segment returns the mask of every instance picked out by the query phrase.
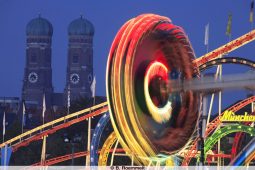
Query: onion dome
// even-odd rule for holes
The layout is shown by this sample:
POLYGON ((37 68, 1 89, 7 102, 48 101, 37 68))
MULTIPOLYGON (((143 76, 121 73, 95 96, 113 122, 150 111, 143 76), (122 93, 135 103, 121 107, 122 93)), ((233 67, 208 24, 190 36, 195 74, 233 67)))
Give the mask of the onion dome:
POLYGON ((71 35, 88 35, 93 36, 94 34, 94 27, 92 23, 86 19, 81 16, 81 17, 72 21, 69 25, 68 30, 68 34, 71 35))
POLYGON ((47 19, 43 18, 39 15, 39 17, 33 19, 27 24, 26 31, 27 36, 52 36, 53 32, 53 28, 52 25, 47 19))

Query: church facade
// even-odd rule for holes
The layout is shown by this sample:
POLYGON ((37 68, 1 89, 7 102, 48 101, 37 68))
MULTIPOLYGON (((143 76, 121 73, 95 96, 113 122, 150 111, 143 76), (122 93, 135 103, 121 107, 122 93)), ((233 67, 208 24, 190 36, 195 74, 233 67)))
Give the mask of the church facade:
POLYGON ((24 104, 26 112, 26 119, 29 127, 35 127, 42 123, 42 113, 44 109, 46 109, 45 116, 46 121, 51 119, 50 115, 57 111, 56 109, 68 107, 67 106, 70 100, 73 101, 83 97, 91 97, 91 92, 90 88, 93 78, 93 45, 94 27, 92 23, 83 17, 74 20, 69 24, 67 32, 68 32, 68 47, 66 79, 66 83, 62 93, 55 93, 53 88, 52 79, 52 68, 51 64, 52 58, 52 46, 53 26, 48 20, 40 16, 33 19, 26 25, 26 62, 24 72, 22 92, 21 99, 24 104))

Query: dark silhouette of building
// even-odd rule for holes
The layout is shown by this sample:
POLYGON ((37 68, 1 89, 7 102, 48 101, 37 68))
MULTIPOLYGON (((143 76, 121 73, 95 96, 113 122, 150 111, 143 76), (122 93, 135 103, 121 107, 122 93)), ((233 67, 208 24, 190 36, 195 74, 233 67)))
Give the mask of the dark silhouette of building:
MULTIPOLYGON (((27 38, 26 43, 26 61, 24 73, 21 101, 25 103, 27 128, 38 126, 42 123, 42 118, 44 95, 45 97, 46 108, 45 117, 45 121, 48 121, 53 118, 52 114, 56 113, 56 110, 67 108, 68 94, 70 94, 70 100, 73 102, 82 97, 91 97, 91 92, 90 88, 93 78, 93 45, 94 27, 91 22, 81 16, 80 18, 76 19, 69 24, 68 31, 68 52, 67 61, 66 84, 63 93, 55 93, 52 84, 52 70, 51 65, 52 57, 51 53, 52 49, 51 47, 53 31, 53 26, 47 19, 43 18, 39 15, 38 17, 31 20, 26 27, 26 34, 27 38)), ((22 113, 22 109, 18 110, 22 113)))
POLYGON ((70 96, 71 100, 75 100, 81 97, 91 97, 91 93, 90 86, 92 82, 93 78, 93 45, 94 27, 91 22, 81 16, 80 18, 76 19, 69 24, 68 31, 68 45, 67 68, 66 78, 65 95, 66 100, 68 95, 68 90, 70 90, 70 96))
MULTIPOLYGON (((20 102, 19 97, 0 97, 0 122, 3 122, 4 111, 5 113, 5 121, 6 129, 10 127, 15 120, 16 119, 20 104, 20 102)), ((1 127, 2 129, 2 126, 1 127)))
POLYGON ((27 24, 26 29, 26 37, 27 35, 26 44, 26 64, 24 73, 22 93, 22 99, 25 103, 27 112, 28 112, 28 117, 30 121, 36 124, 40 121, 42 114, 37 113, 42 113, 43 107, 43 97, 45 94, 46 110, 50 110, 52 103, 53 86, 52 85, 52 77, 51 58, 52 60, 51 51, 51 45, 53 32, 53 28, 51 23, 47 20, 43 18, 39 15, 39 17, 33 19, 27 24))

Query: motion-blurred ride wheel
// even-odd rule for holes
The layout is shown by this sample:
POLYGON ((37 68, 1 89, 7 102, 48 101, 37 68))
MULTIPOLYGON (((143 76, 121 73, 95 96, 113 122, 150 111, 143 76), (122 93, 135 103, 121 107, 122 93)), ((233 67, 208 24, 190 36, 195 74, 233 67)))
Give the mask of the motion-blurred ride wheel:
POLYGON ((194 59, 194 53, 188 39, 185 34, 182 28, 172 24, 170 19, 160 16, 152 14, 145 14, 132 19, 123 25, 117 34, 114 40, 109 53, 106 75, 107 96, 111 115, 111 120, 114 130, 124 149, 137 153, 137 161, 144 162, 138 157, 150 157, 155 156, 160 153, 166 153, 170 154, 175 153, 187 144, 194 130, 198 116, 198 95, 191 91, 181 92, 171 92, 171 80, 177 80, 190 79, 198 75, 196 69, 192 63, 194 59))

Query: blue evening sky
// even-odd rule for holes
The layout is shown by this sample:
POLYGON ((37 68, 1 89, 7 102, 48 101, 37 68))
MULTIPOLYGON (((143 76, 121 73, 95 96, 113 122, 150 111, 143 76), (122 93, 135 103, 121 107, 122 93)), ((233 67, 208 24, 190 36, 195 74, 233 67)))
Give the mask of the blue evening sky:
MULTIPOLYGON (((232 37, 236 38, 251 30, 251 26, 249 20, 250 0, 191 0, 193 1, 151 0, 128 1, 112 0, 103 1, 95 0, 0 0, 0 76, 1 80, 0 87, 0 96, 16 96, 20 97, 21 93, 25 62, 25 47, 26 39, 25 32, 26 24, 41 13, 41 16, 47 19, 52 23, 54 31, 53 35, 52 52, 53 85, 56 92, 62 92, 66 81, 67 41, 68 40, 67 31, 68 24, 82 14, 93 23, 95 28, 94 45, 94 72, 97 78, 96 95, 105 95, 105 72, 108 52, 112 41, 119 28, 129 19, 143 13, 154 13, 166 16, 172 19, 173 23, 183 27, 188 35, 198 58, 205 53, 204 38, 205 25, 210 22, 210 36, 209 40, 210 46, 210 50, 214 49, 222 45, 228 41, 228 37, 225 35, 228 15, 229 11, 233 13, 232 32, 232 37)), ((253 42, 238 49, 229 55, 233 56, 245 57, 254 60, 254 51, 255 44, 253 42)), ((248 70, 246 67, 235 66, 231 65, 223 68, 223 74, 236 73, 242 73, 248 70)), ((225 92, 226 105, 245 97, 245 93, 239 93, 236 95, 232 92, 225 92)))

